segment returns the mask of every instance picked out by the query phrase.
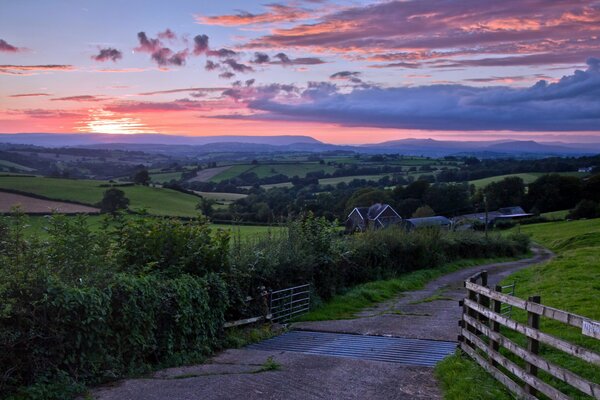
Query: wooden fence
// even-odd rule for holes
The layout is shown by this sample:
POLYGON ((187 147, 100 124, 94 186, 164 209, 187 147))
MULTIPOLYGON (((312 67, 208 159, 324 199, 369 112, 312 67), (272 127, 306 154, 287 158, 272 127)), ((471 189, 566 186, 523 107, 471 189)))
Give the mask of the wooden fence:
POLYGON ((537 399, 538 391, 551 399, 569 399, 570 397, 542 380, 538 376, 538 368, 595 399, 600 399, 600 385, 589 381, 572 372, 545 359, 539 355, 540 343, 557 349, 594 365, 600 366, 600 354, 540 331, 539 324, 541 316, 581 329, 583 334, 600 340, 600 323, 584 317, 540 304, 540 296, 531 296, 527 301, 513 296, 501 293, 502 289, 499 285, 493 290, 487 287, 487 271, 481 271, 464 282, 469 295, 459 303, 463 308, 463 316, 459 324, 462 328, 459 338, 461 349, 470 356, 488 372, 520 398, 529 399, 537 399), (526 311, 528 316, 526 325, 501 314, 502 305, 509 305, 526 311), (500 325, 527 336, 527 348, 520 346, 500 333, 500 325), (524 369, 500 353, 501 347, 522 359, 525 363, 524 369), (508 375, 514 376, 525 383, 522 387, 508 375))

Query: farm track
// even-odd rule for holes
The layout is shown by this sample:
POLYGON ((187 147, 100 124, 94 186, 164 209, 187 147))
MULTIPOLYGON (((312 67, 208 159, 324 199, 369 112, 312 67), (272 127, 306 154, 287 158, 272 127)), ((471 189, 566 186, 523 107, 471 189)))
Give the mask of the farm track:
MULTIPOLYGON (((170 369, 157 372, 149 378, 125 380, 111 387, 98 388, 92 394, 94 398, 102 400, 215 399, 358 399, 440 399, 441 395, 431 368, 408 366, 386 362, 307 354, 287 351, 270 351, 243 349, 231 349, 218 354, 205 364, 170 369), (279 370, 261 372, 261 366, 270 356, 281 366, 279 370)), ((464 269, 441 277, 431 282, 422 290, 406 292, 397 298, 361 312, 354 319, 334 321, 304 322, 294 324, 291 329, 368 335, 378 335, 456 341, 460 311, 456 302, 464 296, 463 281, 475 272, 485 269, 489 271, 489 284, 494 285, 515 271, 550 260, 554 255, 549 251, 536 246, 533 257, 513 262, 483 265, 464 269)))

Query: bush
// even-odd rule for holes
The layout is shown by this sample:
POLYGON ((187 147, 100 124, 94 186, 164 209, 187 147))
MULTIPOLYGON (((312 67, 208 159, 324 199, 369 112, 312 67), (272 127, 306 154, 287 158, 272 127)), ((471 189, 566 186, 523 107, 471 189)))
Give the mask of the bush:
POLYGON ((576 219, 595 218, 600 217, 600 204, 594 201, 590 200, 581 200, 576 206, 573 210, 571 210, 567 216, 567 219, 576 219))

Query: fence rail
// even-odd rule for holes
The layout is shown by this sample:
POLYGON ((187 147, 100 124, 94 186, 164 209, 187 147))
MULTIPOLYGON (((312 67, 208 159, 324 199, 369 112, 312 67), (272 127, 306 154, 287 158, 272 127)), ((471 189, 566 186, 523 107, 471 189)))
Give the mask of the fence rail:
POLYGON ((542 380, 538 376, 538 370, 542 370, 595 399, 600 399, 600 385, 589 381, 576 374, 545 359, 539 355, 540 342, 592 364, 600 366, 600 354, 593 351, 540 331, 539 327, 540 317, 546 317, 574 327, 582 329, 582 334, 600 340, 600 322, 558 309, 540 304, 541 300, 539 296, 533 296, 526 300, 502 292, 503 286, 496 286, 494 290, 487 287, 487 271, 481 271, 464 282, 468 292, 467 297, 459 303, 463 308, 463 317, 459 323, 462 329, 459 338, 461 349, 520 398, 536 400, 539 392, 554 400, 570 399, 567 395, 542 380), (499 333, 502 325, 527 337, 527 348, 521 346, 499 333), (526 324, 511 319, 511 315, 503 312, 509 306, 527 311, 528 319, 526 324), (499 352, 501 347, 522 359, 525 363, 524 369, 499 352), (509 376, 510 374, 523 382, 523 387, 509 376))

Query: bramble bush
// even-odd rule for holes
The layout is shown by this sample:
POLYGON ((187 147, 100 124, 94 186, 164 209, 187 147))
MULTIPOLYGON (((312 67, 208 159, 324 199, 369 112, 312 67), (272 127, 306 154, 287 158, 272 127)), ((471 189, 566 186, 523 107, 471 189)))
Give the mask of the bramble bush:
POLYGON ((355 284, 394 276, 421 268, 433 268, 461 258, 513 256, 527 251, 529 243, 525 235, 487 237, 477 232, 456 233, 427 229, 408 233, 400 228, 343 236, 335 224, 308 214, 290 222, 288 228, 242 240, 236 236, 231 243, 228 232, 212 230, 205 219, 182 220, 141 216, 109 218, 98 230, 90 230, 85 218, 55 215, 49 218, 45 235, 27 233, 27 218, 17 211, 12 217, 0 219, 0 325, 0 394, 12 394, 13 398, 49 399, 70 396, 86 385, 144 372, 157 367, 197 361, 223 344, 223 321, 259 315, 264 311, 263 291, 310 282, 317 300, 326 299, 355 284))

